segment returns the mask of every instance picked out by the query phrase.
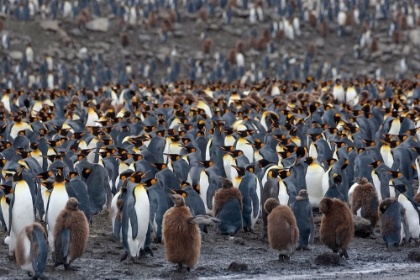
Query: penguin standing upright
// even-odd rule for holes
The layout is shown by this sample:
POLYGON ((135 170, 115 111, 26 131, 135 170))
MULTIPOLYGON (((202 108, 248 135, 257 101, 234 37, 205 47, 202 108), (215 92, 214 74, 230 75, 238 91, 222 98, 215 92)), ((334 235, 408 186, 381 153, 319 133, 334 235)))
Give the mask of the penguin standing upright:
POLYGON ((23 270, 28 272, 28 275, 34 279, 44 279, 45 275, 44 276, 47 259, 48 251, 47 239, 47 235, 44 229, 41 224, 37 223, 33 223, 33 224, 26 226, 21 232, 18 238, 16 246, 16 250, 15 254, 17 263, 23 270))
POLYGON ((309 250, 308 243, 313 245, 314 239, 314 231, 313 212, 312 207, 309 201, 307 190, 303 189, 299 191, 299 192, 295 202, 292 204, 291 208, 296 218, 297 226, 299 230, 299 238, 296 250, 309 250))
POLYGON ((48 240, 51 253, 55 252, 54 251, 54 230, 58 215, 60 214, 61 210, 65 209, 67 203, 69 199, 69 195, 66 189, 64 180, 64 176, 61 169, 58 169, 55 179, 55 183, 53 185, 53 190, 50 195, 47 206, 46 215, 46 220, 48 236, 48 240))
POLYGON ((238 188, 234 188, 232 183, 230 180, 221 177, 220 180, 222 183, 222 188, 218 190, 215 194, 214 199, 214 216, 220 220, 221 222, 219 226, 220 233, 223 234, 235 235, 242 227, 242 214, 243 208, 242 201, 242 197, 241 193, 238 188))
POLYGON ((353 218, 350 210, 346 204, 338 199, 323 198, 319 205, 319 209, 324 215, 321 220, 320 235, 320 239, 323 244, 332 249, 334 253, 339 253, 340 257, 342 256, 349 258, 347 251, 347 249, 354 235, 354 231, 353 218))
POLYGON ((13 190, 13 194, 14 194, 10 203, 9 212, 9 223, 8 227, 10 240, 4 242, 9 245, 9 254, 12 255, 14 254, 17 238, 21 231, 27 226, 35 222, 33 199, 31 191, 29 186, 27 182, 23 180, 22 174, 23 170, 19 170, 13 177, 14 186, 13 190))
POLYGON ((356 215, 357 211, 361 208, 362 217, 369 220, 371 223, 372 232, 376 224, 379 219, 378 211, 379 207, 379 202, 377 193, 373 185, 368 182, 366 178, 362 178, 358 183, 353 192, 352 197, 351 206, 353 214, 356 215))
POLYGON ((322 180, 325 172, 323 168, 316 162, 314 157, 307 157, 304 162, 308 165, 306 171, 305 177, 308 194, 309 200, 313 208, 318 207, 318 206, 324 195, 322 188, 322 180))
POLYGON ((288 206, 282 205, 274 198, 269 198, 264 205, 264 209, 268 214, 267 223, 268 221, 267 230, 269 243, 271 248, 279 251, 279 259, 283 261, 290 261, 290 255, 295 251, 297 242, 298 242, 299 232, 294 214, 288 206))
POLYGON ((379 210, 381 214, 381 234, 387 248, 390 246, 394 246, 396 247, 402 244, 404 238, 409 241, 410 235, 406 214, 406 209, 401 205, 394 196, 393 198, 388 198, 382 201, 379 207, 379 210))
POLYGON ((63 264, 65 269, 71 269, 70 264, 76 259, 81 257, 86 249, 89 235, 89 225, 84 213, 78 209, 79 203, 75 197, 71 197, 66 204, 65 208, 61 211, 57 217, 54 229, 54 245, 55 261, 54 268, 62 264, 63 264))
POLYGON ((127 193, 124 199, 122 218, 122 236, 123 240, 124 254, 121 260, 125 260, 130 253, 132 263, 134 262, 140 251, 144 246, 149 225, 150 213, 150 204, 146 189, 143 184, 138 182, 135 178, 131 177, 127 185, 127 193))
POLYGON ((243 213, 242 212, 243 223, 243 227, 245 232, 252 231, 258 218, 260 210, 259 208, 260 202, 259 198, 257 194, 257 181, 254 175, 246 170, 245 167, 239 167, 235 166, 234 168, 237 170, 238 176, 234 178, 233 185, 239 189, 241 193, 242 197, 243 213))
POLYGON ((410 237, 416 241, 418 241, 420 237, 420 206, 412 197, 408 195, 408 187, 402 184, 394 186, 399 193, 398 198, 398 202, 404 207, 408 226, 410 234, 410 237))
POLYGON ((193 217, 189 208, 185 206, 184 198, 178 194, 174 194, 170 196, 175 205, 166 212, 163 219, 163 231, 162 229, 165 252, 165 256, 167 260, 178 265, 178 271, 181 271, 183 265, 187 265, 187 272, 197 263, 200 255, 201 243, 201 235, 197 224, 202 223, 211 223, 218 222, 218 220, 209 216, 197 216, 193 217))

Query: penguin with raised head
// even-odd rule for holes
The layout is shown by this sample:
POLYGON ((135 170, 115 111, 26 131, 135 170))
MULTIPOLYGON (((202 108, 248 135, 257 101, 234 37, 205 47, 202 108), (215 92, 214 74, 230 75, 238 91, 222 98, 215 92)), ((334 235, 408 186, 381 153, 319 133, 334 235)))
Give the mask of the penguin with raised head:
POLYGON ((13 187, 13 195, 10 203, 9 210, 9 214, 8 237, 10 237, 7 242, 4 242, 9 245, 9 255, 13 255, 15 251, 15 248, 18 236, 23 229, 27 226, 35 222, 34 206, 33 201, 33 196, 30 188, 27 182, 23 179, 22 174, 23 170, 21 169, 14 174, 13 179, 14 186, 13 187))
MULTIPOLYGON (((181 186, 182 190, 175 190, 175 192, 183 196, 187 207, 189 207, 193 215, 205 215, 206 213, 205 207, 203 202, 197 191, 193 189, 189 183, 184 181, 185 182, 181 182, 181 186), (180 191, 186 192, 185 193, 180 193, 180 191)), ((203 225, 199 225, 200 229, 201 230, 207 234, 207 230, 206 225, 201 224, 203 225)))
POLYGON ((248 171, 247 171, 245 167, 241 167, 233 166, 237 171, 237 176, 233 180, 233 186, 239 188, 242 196, 243 213, 242 211, 243 224, 244 232, 252 231, 258 218, 260 211, 260 207, 259 209, 260 202, 259 198, 257 194, 257 181, 254 175, 248 171))
POLYGON ((201 242, 201 235, 197 224, 202 223, 213 224, 211 223, 219 222, 218 220, 209 216, 193 216, 189 208, 185 206, 184 198, 180 195, 176 194, 172 194, 171 197, 175 205, 166 212, 163 219, 163 227, 162 231, 165 250, 165 256, 168 261, 177 264, 179 273, 180 271, 181 273, 183 265, 187 265, 187 272, 196 264, 200 256, 201 242))
POLYGON ((329 183, 329 187, 327 191, 325 193, 324 197, 332 198, 336 198, 344 202, 346 202, 347 201, 344 196, 339 187, 342 183, 342 177, 338 174, 334 173, 336 174, 332 174, 332 182, 329 183))
POLYGON ((410 239, 410 233, 409 229, 406 215, 406 211, 402 204, 398 202, 397 198, 393 197, 384 200, 380 203, 379 210, 381 214, 381 224, 381 234, 387 248, 391 246, 397 247, 403 243, 404 237, 406 241, 410 239))
POLYGON ((404 207, 406 215, 408 227, 410 233, 410 237, 416 241, 418 241, 420 237, 420 205, 412 197, 408 195, 408 190, 409 188, 405 185, 399 184, 401 185, 394 185, 394 187, 399 193, 398 197, 398 202, 404 207))
POLYGON ((78 209, 79 203, 76 198, 72 197, 67 201, 65 208, 58 214, 54 229, 54 245, 55 261, 54 268, 62 264, 63 264, 65 269, 68 270, 74 269, 70 265, 74 260, 81 257, 86 249, 89 235, 89 225, 84 213, 78 209))
POLYGON ((305 178, 308 194, 309 200, 314 208, 318 206, 324 195, 322 187, 322 180, 325 172, 321 165, 315 161, 315 157, 308 157, 303 161, 308 165, 306 171, 305 178))
POLYGON ((288 206, 279 204, 279 201, 274 198, 269 198, 264 204, 264 210, 268 213, 267 222, 267 231, 269 243, 271 248, 275 250, 279 251, 279 259, 282 261, 290 261, 290 255, 295 251, 299 236, 299 230, 297 226, 296 219, 292 211, 288 206))
POLYGON ((379 201, 377 193, 374 186, 368 182, 366 178, 363 178, 358 181, 358 184, 353 191, 351 205, 353 215, 356 215, 357 211, 361 208, 361 213, 363 218, 368 219, 371 223, 372 233, 376 224, 379 219, 379 210, 378 212, 379 205, 379 201))
POLYGON ((222 188, 217 191, 214 196, 214 216, 221 221, 219 228, 221 234, 228 234, 232 236, 236 234, 242 227, 242 211, 243 213, 242 197, 241 193, 239 189, 234 187, 233 186, 232 182, 228 179, 220 177, 220 180, 222 184, 222 188))
POLYGON ((37 223, 32 224, 27 226, 21 231, 17 240, 15 255, 17 264, 33 279, 44 279, 45 275, 44 276, 47 260, 48 250, 47 239, 47 235, 44 229, 41 224, 37 223))
POLYGON ((299 228, 299 237, 296 249, 299 250, 309 250, 308 244, 313 244, 314 240, 314 231, 313 212, 311 204, 308 197, 307 190, 303 189, 299 191, 299 192, 294 203, 292 204, 291 208, 296 219, 298 230, 299 228))
POLYGON ((47 204, 46 215, 46 220, 48 236, 48 241, 51 253, 55 252, 54 251, 54 230, 58 215, 60 214, 61 210, 65 209, 67 203, 70 197, 70 196, 66 188, 64 175, 62 169, 58 169, 55 178, 55 183, 53 183, 53 189, 51 193, 47 204))
MULTIPOLYGON (((145 244, 146 238, 148 232, 150 216, 150 203, 144 183, 140 183, 139 178, 131 176, 127 184, 127 190, 124 199, 122 215, 122 236, 124 253, 121 259, 121 261, 125 260, 129 254, 131 257, 131 261, 135 263, 141 249, 143 249, 145 244)), ((140 175, 140 180, 142 179, 140 175)))
POLYGON ((349 258, 347 251, 347 249, 354 235, 354 231, 353 218, 350 210, 346 204, 338 199, 334 198, 323 198, 319 205, 319 209, 324 215, 321 220, 320 235, 320 239, 323 244, 332 249, 334 253, 339 253, 340 257, 344 256, 345 258, 349 258))

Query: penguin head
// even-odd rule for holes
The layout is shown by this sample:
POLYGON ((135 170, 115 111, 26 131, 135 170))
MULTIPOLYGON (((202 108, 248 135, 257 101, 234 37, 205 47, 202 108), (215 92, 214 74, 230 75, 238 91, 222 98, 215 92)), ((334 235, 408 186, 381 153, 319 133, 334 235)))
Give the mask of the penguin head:
POLYGON ((155 183, 156 185, 157 180, 154 178, 152 178, 148 180, 141 183, 143 186, 147 188, 153 186, 155 183))
POLYGON ((160 171, 163 170, 168 166, 164 163, 152 163, 154 164, 150 164, 155 167, 160 171))
POLYGON ((388 198, 384 200, 380 203, 379 210, 382 214, 385 213, 385 212, 389 207, 392 204, 398 201, 397 200, 394 196, 393 198, 388 198))
POLYGON ((296 196, 296 200, 307 200, 308 198, 308 193, 306 189, 301 189, 299 192, 297 198, 296 196))
POLYGON ((372 167, 375 169, 382 163, 380 160, 376 160, 378 161, 375 161, 371 163, 367 166, 372 167))
POLYGON ((392 178, 398 178, 402 177, 402 173, 399 171, 394 171, 390 170, 386 172, 392 176, 392 178))
POLYGON ((10 185, 2 184, 4 185, 0 185, 0 190, 1 188, 4 192, 5 194, 6 195, 13 192, 13 187, 10 185))
POLYGON ((342 176, 336 173, 332 175, 332 177, 334 184, 339 185, 341 185, 342 181, 342 176))
POLYGON ((231 166, 237 170, 239 178, 240 177, 246 176, 245 175, 245 171, 247 170, 243 167, 242 167, 231 165, 231 166))
POLYGON ((407 190, 408 192, 408 186, 407 186, 403 184, 397 184, 395 185, 394 183, 393 188, 394 186, 395 190, 402 194, 406 192, 407 190))
POLYGON ((277 199, 273 198, 269 198, 269 200, 268 198, 264 204, 264 208, 267 213, 270 214, 273 209, 281 205, 280 203, 277 199))
POLYGON ((233 187, 233 186, 232 182, 228 179, 227 178, 219 177, 219 181, 220 180, 222 184, 222 188, 229 188, 233 187))
POLYGON ((52 171, 48 171, 40 173, 34 177, 39 178, 43 180, 46 180, 52 177, 53 176, 53 172, 52 171))
POLYGON ((170 195, 170 196, 175 205, 175 207, 180 207, 185 206, 185 204, 183 196, 178 194, 174 194, 170 195))
POLYGON ((171 161, 177 161, 182 158, 181 157, 181 156, 177 154, 172 154, 162 153, 171 159, 171 161))
POLYGON ((185 199, 188 195, 188 193, 186 191, 182 190, 171 190, 172 193, 177 194, 181 196, 185 199))
POLYGON ((206 168, 208 168, 212 166, 213 166, 213 161, 199 161, 201 162, 197 162, 206 168))
POLYGON ((79 210, 78 209, 79 204, 80 204, 76 198, 72 197, 67 201, 66 208, 68 210, 75 211, 79 210))
POLYGON ((306 164, 311 165, 313 162, 314 164, 315 158, 313 157, 307 157, 304 161, 306 164))
POLYGON ((327 214, 330 210, 333 203, 333 200, 331 198, 325 197, 320 201, 319 205, 319 209, 323 214, 327 214))

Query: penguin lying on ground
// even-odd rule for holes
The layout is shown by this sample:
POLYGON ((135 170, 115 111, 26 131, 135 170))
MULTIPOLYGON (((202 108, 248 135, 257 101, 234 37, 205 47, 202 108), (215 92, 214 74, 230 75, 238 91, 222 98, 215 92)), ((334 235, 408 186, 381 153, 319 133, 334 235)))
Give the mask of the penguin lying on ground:
POLYGON ((178 265, 178 272, 182 271, 182 266, 186 264, 188 272, 196 264, 200 255, 201 241, 201 234, 197 224, 202 223, 211 224, 220 222, 220 220, 206 215, 192 216, 190 209, 185 206, 184 198, 180 195, 174 194, 170 196, 175 205, 166 212, 163 219, 163 231, 162 229, 165 251, 165 255, 167 260, 178 265))

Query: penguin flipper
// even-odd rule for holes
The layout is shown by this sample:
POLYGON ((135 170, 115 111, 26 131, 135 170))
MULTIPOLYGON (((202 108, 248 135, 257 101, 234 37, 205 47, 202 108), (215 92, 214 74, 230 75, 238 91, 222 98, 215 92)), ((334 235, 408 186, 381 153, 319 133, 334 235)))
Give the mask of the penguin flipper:
POLYGON ((61 264, 64 264, 66 259, 69 253, 70 241, 70 230, 67 228, 63 228, 58 239, 55 241, 56 249, 55 247, 56 258, 55 263, 55 267, 61 264))
POLYGON ((138 224, 137 217, 136 213, 133 208, 133 211, 129 211, 129 219, 131 224, 132 232, 132 237, 134 240, 137 236, 138 232, 138 229, 137 222, 138 224))
POLYGON ((252 191, 251 189, 251 194, 250 194, 252 202, 253 212, 253 217, 256 218, 258 216, 259 212, 259 205, 260 203, 255 189, 253 189, 252 191))
POLYGON ((311 205, 309 211, 310 212, 309 215, 310 231, 310 237, 309 242, 311 245, 314 244, 315 229, 314 228, 313 214, 312 212, 311 205))
POLYGON ((196 215, 198 216, 191 217, 188 219, 188 223, 193 224, 204 224, 209 225, 222 222, 219 219, 212 217, 208 215, 196 215))
POLYGON ((113 231, 114 237, 118 240, 120 240, 120 234, 122 225, 121 220, 117 217, 116 216, 114 223, 114 227, 113 231))

